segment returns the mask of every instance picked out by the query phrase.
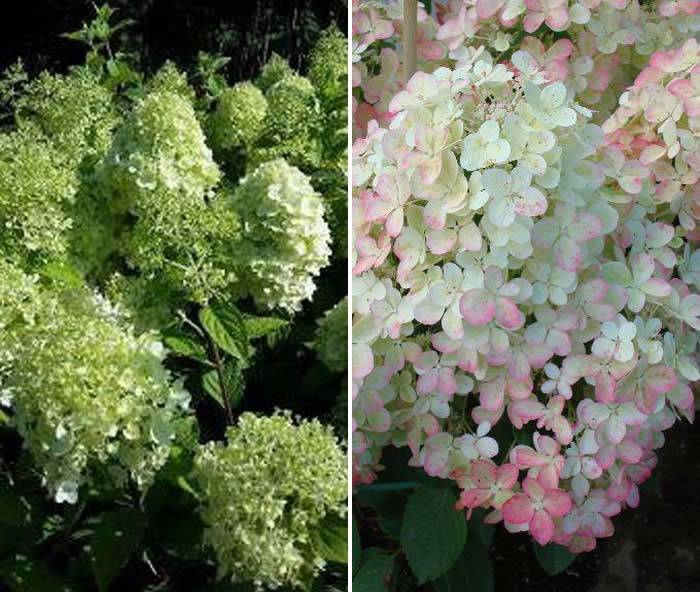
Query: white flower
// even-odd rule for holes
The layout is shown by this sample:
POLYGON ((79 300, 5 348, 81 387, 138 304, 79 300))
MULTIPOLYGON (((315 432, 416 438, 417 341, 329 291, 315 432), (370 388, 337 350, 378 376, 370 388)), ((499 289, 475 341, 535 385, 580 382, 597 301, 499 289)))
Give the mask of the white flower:
POLYGON ((567 90, 563 83, 556 82, 541 89, 533 83, 527 83, 525 86, 525 95, 527 102, 536 118, 549 129, 557 127, 569 127, 575 125, 577 118, 576 112, 566 104, 567 98, 567 90))
POLYGON ((455 445, 467 459, 472 460, 480 458, 492 458, 497 455, 499 451, 499 447, 497 442, 494 438, 487 436, 491 428, 490 422, 481 422, 478 426, 476 435, 468 434, 462 436, 455 441, 455 445))
POLYGON ((498 122, 491 120, 483 123, 477 133, 470 134, 465 138, 460 159, 461 166, 468 171, 473 171, 490 166, 507 162, 511 149, 507 140, 500 138, 500 127, 498 122))
POLYGON ((529 217, 541 215, 547 210, 547 201, 544 195, 539 189, 530 186, 531 174, 523 168, 518 166, 510 174, 502 169, 490 169, 484 172, 482 182, 491 199, 489 204, 488 213, 489 220, 495 225, 501 227, 508 227, 514 222, 517 214, 529 217))
POLYGON ((619 362, 626 362, 631 360, 634 355, 634 348, 633 341, 637 332, 637 328, 635 324, 626 320, 622 315, 618 315, 616 322, 610 321, 606 321, 602 323, 601 330, 602 335, 595 339, 592 346, 592 351, 594 355, 603 358, 608 358, 612 357, 619 362))
POLYGON ((636 340, 639 350, 647 356, 649 363, 656 364, 660 362, 663 356, 663 346, 660 340, 657 339, 662 326, 661 320, 657 318, 651 318, 646 321, 642 318, 638 316, 633 320, 637 329, 636 334, 636 340))
POLYGON ((54 498, 57 503, 62 503, 75 504, 78 499, 78 484, 74 481, 63 481, 58 484, 54 498))

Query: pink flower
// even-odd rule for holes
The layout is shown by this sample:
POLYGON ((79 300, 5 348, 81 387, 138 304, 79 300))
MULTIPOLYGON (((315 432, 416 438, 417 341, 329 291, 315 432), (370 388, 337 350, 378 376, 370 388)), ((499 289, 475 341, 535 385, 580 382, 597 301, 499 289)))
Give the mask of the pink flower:
POLYGON ((622 510, 619 502, 609 498, 602 489, 594 489, 580 506, 574 507, 562 521, 561 526, 563 532, 569 535, 576 535, 589 539, 594 539, 586 544, 582 541, 573 541, 569 545, 569 549, 573 552, 578 552, 595 548, 595 539, 610 537, 614 532, 614 527, 610 518, 622 510))
POLYGON ((508 463, 498 466, 490 460, 476 460, 471 463, 471 467, 467 476, 460 479, 460 486, 464 488, 456 505, 457 509, 469 508, 470 511, 480 506, 491 506, 499 510, 502 505, 512 494, 512 489, 517 481, 518 471, 514 465, 508 463))
POLYGON ((521 470, 528 469, 528 477, 539 481, 544 486, 548 488, 554 488, 558 486, 560 477, 564 464, 564 458, 560 453, 560 444, 550 437, 535 432, 533 436, 534 449, 525 445, 514 446, 510 454, 510 461, 521 470))
POLYGON ((525 525, 533 537, 540 545, 544 545, 551 541, 554 534, 554 519, 563 517, 570 511, 572 504, 569 494, 559 489, 546 487, 534 479, 526 478, 522 484, 524 493, 516 493, 502 505, 502 514, 505 522, 516 526, 521 526, 525 525))
POLYGON ((379 176, 376 184, 374 193, 365 192, 361 198, 365 213, 365 221, 384 221, 387 235, 392 238, 399 235, 403 227, 404 221, 404 207, 410 196, 410 188, 405 176, 384 174, 379 176))
POLYGON ((531 34, 538 29, 543 22, 551 29, 555 31, 562 31, 566 29, 569 23, 568 4, 567 0, 524 0, 528 13, 523 22, 524 30, 531 34))
POLYGON ((352 18, 353 28, 353 35, 358 36, 362 44, 369 45, 375 41, 390 38, 394 32, 393 23, 389 20, 381 18, 379 13, 375 8, 370 8, 363 11, 355 11, 352 18))
POLYGON ((510 330, 517 329, 523 325, 525 318, 523 314, 509 296, 518 293, 518 287, 512 283, 504 283, 501 270, 495 267, 490 267, 485 271, 484 288, 474 288, 465 292, 460 301, 460 310, 464 319, 468 324, 477 326, 489 324, 494 319, 497 325, 510 330))

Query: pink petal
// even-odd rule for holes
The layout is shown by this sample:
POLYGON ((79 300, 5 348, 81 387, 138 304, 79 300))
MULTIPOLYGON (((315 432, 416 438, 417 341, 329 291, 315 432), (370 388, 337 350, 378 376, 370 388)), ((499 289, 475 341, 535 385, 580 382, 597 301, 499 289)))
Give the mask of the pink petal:
POLYGON ((444 229, 439 230, 434 230, 429 233, 426 238, 426 244, 431 253, 438 255, 443 255, 451 251, 457 242, 457 235, 454 230, 444 229))
POLYGON ((535 512, 530 522, 529 529, 532 536, 540 545, 544 545, 550 542, 554 533, 554 524, 550 515, 546 511, 540 510, 535 512))
POLYGON ((463 294, 460 300, 460 310, 464 319, 468 324, 478 326, 487 324, 493 319, 496 313, 496 304, 487 290, 477 288, 469 290, 463 294))
POLYGON ((484 488, 489 488, 496 482, 498 471, 497 466, 491 461, 483 460, 479 459, 472 462, 471 467, 470 476, 477 487, 484 488))
POLYGON ((554 490, 550 490, 545 496, 543 503, 545 510, 553 517, 563 517, 571 511, 572 506, 572 502, 568 494, 561 490, 556 489, 554 490))
POLYGON ((510 461, 520 469, 524 469, 544 465, 547 461, 546 457, 528 446, 522 445, 517 445, 512 450, 510 454, 510 461))
POLYGON ((544 22, 544 17, 543 13, 538 12, 534 13, 529 13, 525 18, 523 22, 523 26, 526 32, 532 33, 538 29, 540 25, 544 22))
POLYGON ((457 502, 463 507, 472 508, 476 508, 482 505, 491 498, 491 493, 489 489, 480 489, 474 488, 462 492, 460 496, 460 502, 457 502))
POLYGON ((561 31, 566 29, 569 19, 568 10, 564 7, 560 7, 549 11, 547 19, 547 24, 552 30, 557 31, 561 31))
POLYGON ((530 500, 525 494, 515 494, 503 504, 502 513, 504 520, 508 522, 516 525, 529 523, 533 515, 534 509, 530 500))
POLYGON ((498 468, 496 482, 501 489, 511 489, 515 484, 517 480, 519 472, 516 466, 510 463, 505 463, 498 468))
POLYGON ((495 316, 497 321, 500 326, 506 329, 513 330, 520 328, 524 323, 525 319, 523 314, 519 309, 516 304, 506 298, 500 297, 496 299, 495 306, 495 316))

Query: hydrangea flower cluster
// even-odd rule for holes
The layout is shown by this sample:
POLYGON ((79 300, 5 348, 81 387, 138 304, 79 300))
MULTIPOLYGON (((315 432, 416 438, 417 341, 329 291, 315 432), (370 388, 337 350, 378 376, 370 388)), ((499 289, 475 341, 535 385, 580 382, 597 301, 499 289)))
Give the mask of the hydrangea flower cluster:
POLYGON ((345 515, 347 490, 346 459, 331 430, 315 420, 295 423, 287 413, 262 418, 247 412, 240 417, 236 426, 229 428, 227 444, 209 443, 199 450, 196 460, 197 480, 206 493, 202 514, 207 526, 206 541, 216 553, 221 574, 229 577, 235 582, 252 581, 257 587, 302 586, 325 565, 314 541, 324 519, 334 515, 340 517, 345 515))
POLYGON ((330 230, 323 217, 324 209, 322 199, 302 172, 281 159, 262 164, 242 180, 231 201, 233 209, 238 213, 242 226, 243 240, 236 258, 241 262, 241 288, 251 295, 260 307, 279 308, 292 312, 297 311, 303 301, 310 298, 315 290, 314 277, 328 264, 330 256, 330 230))
POLYGON ((307 76, 303 76, 292 69, 284 59, 274 54, 254 83, 240 83, 219 95, 214 113, 208 118, 207 129, 217 156, 225 163, 227 170, 242 176, 252 173, 259 164, 281 159, 308 175, 314 188, 322 195, 327 219, 333 231, 335 257, 345 258, 347 253, 347 169, 347 38, 337 30, 332 28, 323 32, 310 54, 307 76))
POLYGON ((432 15, 419 8, 417 37, 418 71, 403 85, 400 60, 401 2, 353 1, 354 64, 353 225, 353 463, 355 484, 371 483, 381 468, 381 448, 391 445, 410 449, 410 463, 435 477, 454 480, 461 492, 458 508, 487 508, 487 523, 502 522, 509 532, 527 531, 541 545, 554 541, 577 553, 595 548, 597 538, 613 535, 612 516, 639 504, 639 485, 651 476, 666 431, 680 416, 692 421, 696 407, 690 385, 699 379, 696 332, 700 327, 698 256, 700 103, 700 52, 693 33, 700 29, 700 7, 697 2, 639 3, 635 0, 454 0, 438 3, 432 15), (521 434, 512 443, 505 421, 521 434))
POLYGON ((76 503, 80 487, 97 476, 119 486, 131 479, 143 490, 167 459, 173 435, 173 421, 188 405, 189 395, 179 386, 173 385, 170 376, 161 363, 165 356, 165 348, 150 334, 135 335, 107 300, 83 288, 58 289, 42 286, 37 276, 29 275, 3 260, 0 264, 0 338, 2 342, 0 353, 0 403, 12 407, 12 418, 34 459, 48 490, 57 502, 76 503))
POLYGON ((205 302, 216 293, 229 287, 235 280, 232 262, 222 264, 216 256, 236 241, 238 226, 235 216, 224 204, 225 200, 214 190, 221 176, 191 103, 179 95, 169 92, 153 91, 141 100, 125 123, 117 130, 109 152, 102 163, 99 173, 110 197, 109 206, 117 217, 136 218, 125 229, 120 248, 130 265, 145 276, 164 274, 172 285, 184 290, 191 300, 205 302))

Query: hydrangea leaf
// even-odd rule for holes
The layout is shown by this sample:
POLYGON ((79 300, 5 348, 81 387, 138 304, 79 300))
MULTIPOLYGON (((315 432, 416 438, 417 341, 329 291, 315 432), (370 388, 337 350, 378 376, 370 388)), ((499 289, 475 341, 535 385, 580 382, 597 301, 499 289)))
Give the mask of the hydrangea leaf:
POLYGON ((410 497, 405 509, 400 539, 402 547, 410 565, 419 582, 423 583, 437 578, 446 573, 460 555, 467 539, 467 527, 464 514, 453 511, 457 500, 457 495, 452 489, 421 486, 410 497))

